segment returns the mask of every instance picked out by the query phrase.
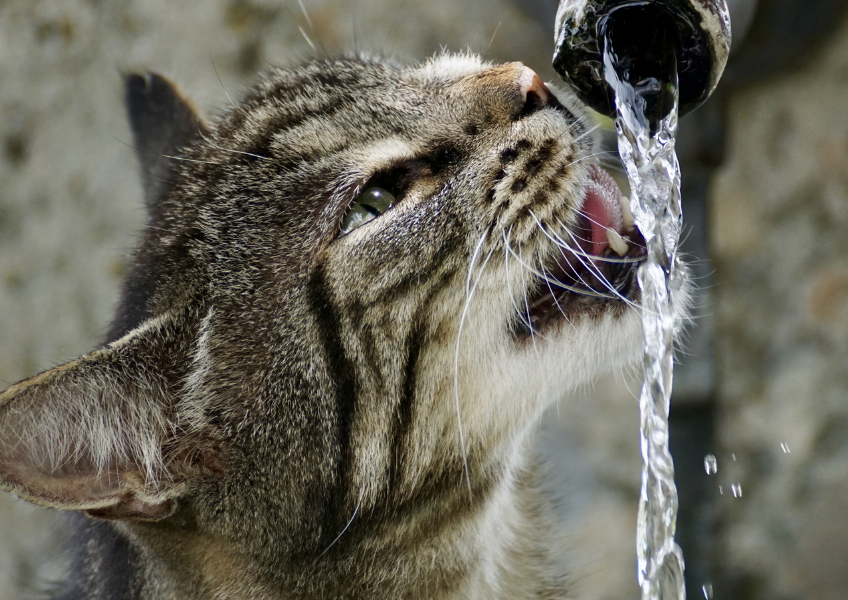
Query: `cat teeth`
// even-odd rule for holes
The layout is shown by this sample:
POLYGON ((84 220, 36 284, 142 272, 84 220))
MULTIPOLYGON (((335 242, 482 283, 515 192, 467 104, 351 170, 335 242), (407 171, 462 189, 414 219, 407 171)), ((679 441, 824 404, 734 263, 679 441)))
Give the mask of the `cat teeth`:
POLYGON ((614 251, 622 258, 627 252, 629 248, 628 244, 624 240, 619 233, 611 229, 606 229, 606 237, 610 247, 614 251))
POLYGON ((635 220, 631 211, 628 198, 624 197, 623 195, 619 195, 619 203, 621 207, 622 214, 623 230, 628 231, 633 227, 635 220))

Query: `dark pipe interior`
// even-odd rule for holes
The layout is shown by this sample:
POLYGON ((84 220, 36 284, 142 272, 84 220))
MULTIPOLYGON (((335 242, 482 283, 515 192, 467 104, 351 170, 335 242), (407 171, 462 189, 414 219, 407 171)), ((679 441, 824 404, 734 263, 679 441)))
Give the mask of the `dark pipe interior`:
POLYGON ((680 99, 680 115, 688 113, 705 101, 710 92, 710 76, 714 65, 709 51, 707 35, 701 28, 697 15, 689 13, 687 4, 668 0, 664 2, 629 0, 591 2, 585 9, 586 16, 578 25, 571 21, 564 22, 552 65, 588 106, 610 117, 616 115, 610 92, 604 82, 602 51, 605 37, 613 43, 617 54, 633 59, 640 56, 646 63, 674 42, 679 77, 680 99))
POLYGON ((604 77, 607 83, 608 102, 614 107, 616 100, 640 107, 647 122, 642 124, 654 135, 658 123, 670 113, 677 100, 678 65, 677 60, 681 45, 677 25, 672 15, 653 6, 636 5, 620 7, 598 21, 601 44, 600 48, 604 63, 604 77))

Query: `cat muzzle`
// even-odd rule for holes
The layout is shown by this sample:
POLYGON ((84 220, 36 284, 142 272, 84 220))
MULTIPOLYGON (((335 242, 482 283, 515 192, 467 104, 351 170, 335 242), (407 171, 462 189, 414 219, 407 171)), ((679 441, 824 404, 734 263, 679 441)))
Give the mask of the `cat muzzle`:
POLYGON ((634 224, 627 200, 612 177, 598 165, 591 165, 589 169, 589 178, 582 206, 577 212, 576 223, 563 233, 549 235, 555 242, 555 252, 545 265, 537 283, 537 290, 527 299, 523 333, 532 334, 540 332, 553 322, 581 310, 597 310, 600 304, 631 303, 638 289, 636 282, 636 269, 646 258, 645 240, 634 224))

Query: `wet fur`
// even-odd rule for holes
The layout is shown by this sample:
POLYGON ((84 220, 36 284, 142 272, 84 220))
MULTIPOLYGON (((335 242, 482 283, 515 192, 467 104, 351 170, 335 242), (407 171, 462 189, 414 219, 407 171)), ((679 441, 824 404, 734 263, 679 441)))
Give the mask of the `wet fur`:
POLYGON ((473 56, 444 55, 410 68, 362 57, 324 60, 267 73, 251 93, 215 124, 206 124, 171 84, 156 75, 128 77, 128 106, 142 168, 149 218, 106 347, 12 387, 0 395, 0 477, 5 488, 33 502, 71 511, 73 568, 55 596, 64 600, 130 598, 399 598, 560 599, 569 597, 556 519, 538 485, 541 474, 532 451, 532 433, 542 411, 570 389, 632 358, 640 337, 638 315, 621 302, 593 300, 542 334, 519 340, 514 334, 527 295, 541 284, 522 264, 538 267, 558 250, 536 222, 553 231, 574 223, 594 150, 588 118, 571 98, 559 95, 567 111, 542 110, 523 116, 515 64, 493 66, 473 56), (338 224, 358 192, 374 177, 399 177, 404 187, 402 201, 385 215, 341 237, 338 224))

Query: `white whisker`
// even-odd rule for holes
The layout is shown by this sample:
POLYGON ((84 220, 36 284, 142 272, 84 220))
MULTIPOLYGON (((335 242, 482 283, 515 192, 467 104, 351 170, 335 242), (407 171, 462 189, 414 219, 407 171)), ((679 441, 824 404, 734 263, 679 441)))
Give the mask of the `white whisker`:
POLYGON ((460 448, 463 467, 468 489, 469 499, 472 499, 472 491, 464 431, 462 424, 459 385, 459 360, 461 340, 463 330, 474 294, 494 249, 490 250, 481 267, 477 279, 473 280, 474 267, 479 257, 481 249, 487 237, 489 232, 485 231, 477 244, 470 260, 466 282, 466 299, 462 311, 456 337, 454 363, 454 397, 460 448))
MULTIPOLYGON (((530 323, 530 327, 529 331, 535 354, 537 355, 537 359, 541 360, 535 338, 541 334, 533 327, 528 293, 529 291, 529 287, 525 278, 526 269, 522 269, 520 272, 521 276, 521 284, 524 303, 524 307, 528 316, 528 322, 530 323)), ((521 253, 521 248, 519 244, 518 253, 521 253)))
MULTIPOLYGON (((605 230, 618 234, 618 232, 614 229, 602 224, 594 219, 587 213, 582 209, 578 209, 576 212, 584 217, 592 223, 600 227, 605 230)), ((631 244, 635 246, 641 248, 646 247, 631 241, 631 244)), ((578 236, 578 239, 589 242, 591 240, 586 240, 578 236)))
POLYGON ((617 297, 613 295, 587 289, 583 289, 564 283, 552 278, 548 279, 545 275, 524 262, 510 247, 506 249, 514 256, 517 261, 529 271, 540 278, 545 281, 549 281, 558 287, 583 295, 592 297, 603 298, 616 299, 617 297))
MULTIPOLYGON (((593 263, 591 259, 587 260, 578 254, 574 255, 580 263, 596 276, 603 286, 610 290, 613 295, 627 304, 635 308, 639 307, 619 292, 606 277, 601 271, 599 267, 593 263)), ((590 285, 577 273, 577 275, 581 282, 588 286, 590 285)), ((567 230, 566 233, 574 239, 574 234, 567 230)))
POLYGON ((494 31, 491 37, 488 45, 486 51, 483 56, 484 60, 488 59, 488 54, 494 41, 496 35, 501 26, 502 22, 499 22, 494 31))
POLYGON ((305 18, 311 30, 315 31, 315 29, 312 22, 310 17, 302 1, 303 0, 298 0, 298 3, 305 18))
POLYGON ((337 536, 329 545, 317 558, 321 558, 325 554, 337 543, 350 527, 356 516, 361 506, 364 497, 365 489, 364 486, 360 493, 360 497, 352 515, 347 523, 341 532, 337 536))
POLYGON ((213 70, 226 96, 230 103, 236 111, 242 111, 242 109, 235 104, 229 94, 218 72, 213 58, 211 50, 207 46, 210 56, 210 61, 213 67, 213 70))
POLYGON ((273 160, 268 157, 248 152, 222 147, 215 144, 201 132, 200 133, 201 137, 208 145, 212 147, 223 151, 252 157, 263 160, 269 161, 273 160))
POLYGON ((223 166, 224 163, 220 163, 211 161, 206 161, 194 159, 184 158, 171 155, 161 154, 159 156, 175 160, 190 162, 204 164, 208 164, 220 166, 223 166))
POLYGON ((505 233, 502 229, 502 236, 504 243, 504 267, 505 271, 508 295, 513 306, 514 313, 518 315, 521 322, 528 330, 532 330, 532 325, 529 321, 529 315, 525 318, 525 314, 516 303, 515 295, 513 291, 511 282, 509 260, 510 238, 511 236, 512 228, 511 225, 505 233))
POLYGON ((469 268, 466 278, 466 298, 470 295, 472 281, 473 267, 477 260, 480 251, 488 235, 488 230, 481 237, 474 250, 470 261, 469 268))
POLYGON ((314 52, 318 52, 315 46, 312 41, 306 33, 302 26, 298 25, 298 29, 303 37, 314 52))
MULTIPOLYGON (((597 256, 588 254, 581 249, 572 247, 564 240, 554 232, 548 232, 533 211, 529 209, 529 212, 533 217, 537 225, 544 235, 558 246, 576 255, 582 256, 589 259, 607 263, 624 264, 643 262, 645 257, 625 257, 621 258, 597 256)), ((589 241, 582 238, 572 233, 571 235, 573 240, 589 241)), ((568 227, 557 218, 557 222, 562 226, 564 230, 568 231, 568 227)))

